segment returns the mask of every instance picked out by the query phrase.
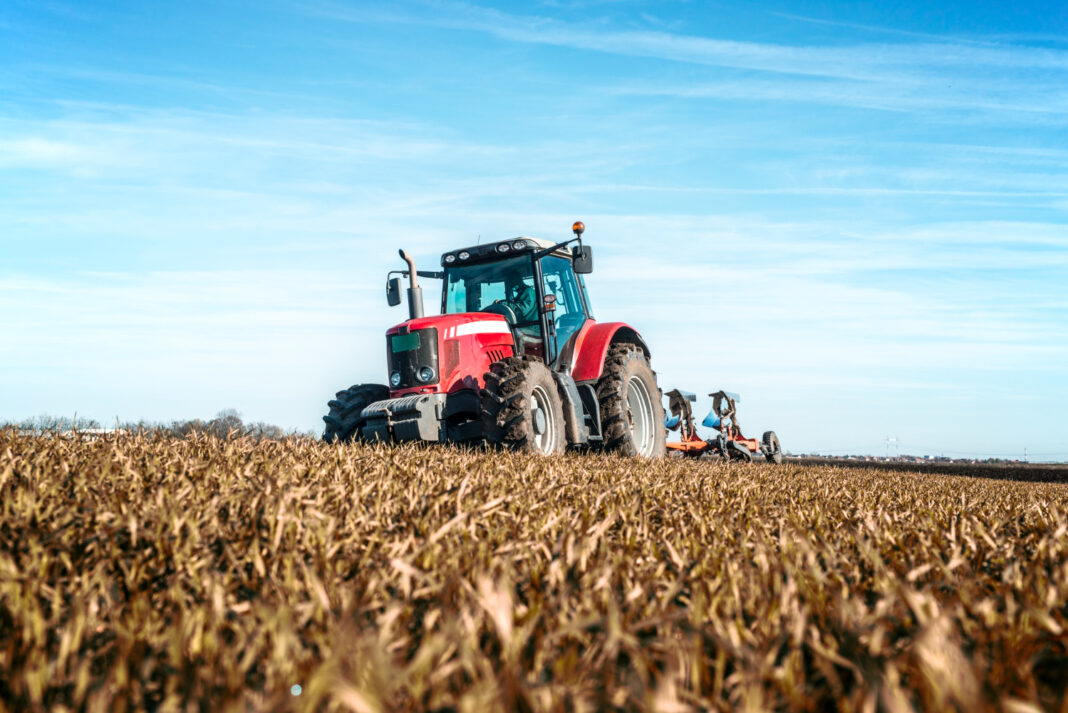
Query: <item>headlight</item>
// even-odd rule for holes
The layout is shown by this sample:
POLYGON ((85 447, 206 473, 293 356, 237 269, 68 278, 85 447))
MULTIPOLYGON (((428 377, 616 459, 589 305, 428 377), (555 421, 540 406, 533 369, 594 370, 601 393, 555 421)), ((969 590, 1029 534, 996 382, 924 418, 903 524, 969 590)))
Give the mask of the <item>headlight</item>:
POLYGON ((505 253, 509 251, 511 246, 507 243, 503 243, 497 246, 496 250, 501 253, 505 253))
POLYGON ((425 366, 418 370, 417 376, 419 380, 425 383, 432 381, 435 375, 434 369, 428 366, 425 366))
POLYGON ((444 256, 444 262, 450 264, 456 261, 456 256, 452 254, 449 254, 444 256))
POLYGON ((390 376, 390 381, 391 385, 395 388, 399 386, 401 382, 401 377, 400 373, 395 371, 390 376))
POLYGON ((466 260, 470 257, 470 253, 466 251, 460 251, 462 252, 458 253, 458 258, 461 260, 466 260))
POLYGON ((524 240, 518 240, 512 243, 512 247, 517 250, 525 249, 528 245, 528 242, 524 240))

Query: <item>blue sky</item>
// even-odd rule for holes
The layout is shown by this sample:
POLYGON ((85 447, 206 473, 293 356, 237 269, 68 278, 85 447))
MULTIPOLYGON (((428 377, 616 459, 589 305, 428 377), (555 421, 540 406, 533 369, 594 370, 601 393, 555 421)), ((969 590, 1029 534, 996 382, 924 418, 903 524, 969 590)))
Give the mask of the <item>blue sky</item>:
POLYGON ((8 1, 0 7, 0 420, 47 412, 111 420, 205 417, 232 406, 249 419, 318 431, 326 400, 340 387, 384 378, 383 331, 405 315, 384 305, 383 280, 402 246, 430 268, 448 248, 523 234, 565 238, 572 220, 584 219, 598 270, 588 281, 598 319, 631 321, 647 336, 663 388, 740 391, 743 428, 776 430, 789 451, 883 453, 887 436, 899 437, 901 452, 1068 457, 1068 9, 1052 4, 770 2, 766 3, 536 2, 518 4, 305 2, 72 3, 8 1))

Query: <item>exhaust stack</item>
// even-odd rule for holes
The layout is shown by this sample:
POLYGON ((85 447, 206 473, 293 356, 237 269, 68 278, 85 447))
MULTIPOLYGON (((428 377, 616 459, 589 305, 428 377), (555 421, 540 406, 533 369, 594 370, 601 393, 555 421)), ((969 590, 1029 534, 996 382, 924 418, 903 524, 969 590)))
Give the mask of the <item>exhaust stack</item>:
POLYGON ((410 285, 407 291, 409 311, 410 319, 420 318, 424 316, 424 309, 421 289, 418 284, 417 273, 414 261, 402 248, 399 252, 400 257, 407 262, 410 285))

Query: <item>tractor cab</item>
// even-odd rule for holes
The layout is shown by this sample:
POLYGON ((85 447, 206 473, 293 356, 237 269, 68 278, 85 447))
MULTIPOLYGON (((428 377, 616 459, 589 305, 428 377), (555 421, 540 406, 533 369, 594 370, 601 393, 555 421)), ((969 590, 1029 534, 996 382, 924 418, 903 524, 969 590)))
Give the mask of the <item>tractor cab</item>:
POLYGON ((485 313, 501 315, 512 330, 516 354, 536 357, 555 368, 559 366, 566 347, 593 315, 582 275, 592 271, 592 250, 582 245, 568 251, 566 244, 556 244, 537 238, 521 237, 514 239, 445 253, 440 261, 443 267, 442 314, 485 313))
POLYGON ((572 225, 573 237, 559 243, 523 236, 446 252, 441 256, 441 271, 418 271, 412 258, 401 250, 408 269, 392 271, 387 278, 387 302, 394 306, 401 304, 401 278, 407 277, 409 319, 386 330, 388 385, 360 384, 341 392, 331 401, 324 438, 334 440, 487 442, 545 454, 562 452, 569 446, 596 447, 647 457, 664 454, 663 412, 647 345, 637 331, 623 322, 595 323, 583 277, 593 268, 592 248, 582 245, 583 223, 572 225), (441 315, 424 316, 420 278, 442 279, 441 315))

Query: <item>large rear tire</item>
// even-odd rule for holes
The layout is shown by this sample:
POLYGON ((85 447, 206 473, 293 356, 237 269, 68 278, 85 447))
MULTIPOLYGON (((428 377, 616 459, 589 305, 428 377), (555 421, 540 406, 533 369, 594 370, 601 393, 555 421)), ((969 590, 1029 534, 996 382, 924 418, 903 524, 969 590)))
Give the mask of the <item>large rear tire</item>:
POLYGON ((763 451, 767 462, 773 463, 778 465, 782 463, 782 455, 781 446, 778 438, 774 431, 769 431, 763 433, 763 451))
POLYGON ((389 398, 389 390, 386 386, 377 384, 360 384, 338 392, 335 399, 328 402, 329 412, 323 419, 326 424, 322 440, 329 442, 347 442, 361 439, 361 428, 364 424, 361 413, 365 407, 374 402, 389 398))
POLYGON ((518 451, 548 455, 563 453, 567 445, 561 401, 553 375, 543 362, 532 356, 513 356, 494 363, 484 377, 485 387, 482 391, 482 418, 485 437, 489 443, 518 451))
POLYGON ((638 346, 623 343, 611 346, 606 357, 602 376, 596 388, 600 411, 604 450, 625 455, 654 459, 663 457, 666 452, 666 430, 664 426, 664 412, 655 375, 644 352, 638 346))

